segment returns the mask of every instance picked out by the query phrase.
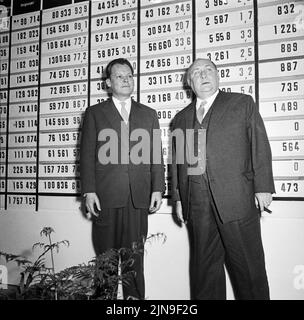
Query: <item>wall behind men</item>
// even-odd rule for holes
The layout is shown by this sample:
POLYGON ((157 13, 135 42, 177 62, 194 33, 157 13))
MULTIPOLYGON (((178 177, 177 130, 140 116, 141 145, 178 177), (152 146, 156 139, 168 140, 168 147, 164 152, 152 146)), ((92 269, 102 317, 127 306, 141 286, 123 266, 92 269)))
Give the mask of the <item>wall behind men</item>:
MULTIPOLYGON (((68 239, 71 244, 69 248, 63 248, 56 258, 58 269, 89 260, 94 255, 91 242, 91 223, 83 218, 80 208, 79 159, 79 144, 82 116, 87 106, 103 101, 109 97, 100 76, 108 62, 116 57, 124 57, 130 60, 135 70, 135 99, 157 110, 162 132, 163 150, 166 164, 169 160, 168 125, 174 115, 192 100, 191 91, 184 85, 184 72, 196 57, 208 57, 218 65, 222 90, 242 92, 253 96, 263 117, 272 148, 276 193, 272 207, 273 213, 262 217, 262 228, 272 299, 304 299, 304 253, 302 249, 304 224, 303 213, 304 183, 304 55, 303 1, 241 0, 212 0, 180 1, 144 0, 86 1, 71 0, 57 1, 26 1, 0 0, 0 118, 0 250, 31 255, 31 245, 40 240, 39 232, 45 226, 53 226, 57 240, 68 239)), ((185 227, 176 226, 172 218, 167 199, 158 214, 149 217, 149 233, 164 232, 167 236, 166 243, 156 242, 147 244, 146 265, 147 297, 153 299, 189 299, 188 268, 188 241, 185 227)), ((9 263, 9 283, 17 282, 18 270, 9 263)), ((166 200, 170 192, 170 176, 166 165, 167 185, 166 200)), ((229 297, 233 297, 228 280, 229 297)))

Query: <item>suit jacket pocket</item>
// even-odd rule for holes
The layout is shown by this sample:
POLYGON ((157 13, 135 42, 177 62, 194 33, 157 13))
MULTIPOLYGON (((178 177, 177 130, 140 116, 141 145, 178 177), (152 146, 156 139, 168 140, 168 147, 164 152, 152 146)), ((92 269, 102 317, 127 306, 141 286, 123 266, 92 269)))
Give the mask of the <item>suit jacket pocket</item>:
POLYGON ((253 171, 247 171, 249 172, 244 172, 243 175, 249 180, 253 180, 254 176, 254 175, 253 171))
POLYGON ((189 178, 189 182, 194 183, 201 184, 202 180, 202 176, 200 175, 190 175, 189 178))

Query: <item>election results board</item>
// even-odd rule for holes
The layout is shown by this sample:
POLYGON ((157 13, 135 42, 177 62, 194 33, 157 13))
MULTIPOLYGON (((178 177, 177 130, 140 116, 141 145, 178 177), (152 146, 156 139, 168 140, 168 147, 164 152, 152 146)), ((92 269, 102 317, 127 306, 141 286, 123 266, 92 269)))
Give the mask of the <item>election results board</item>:
POLYGON ((88 106, 101 102, 108 98, 107 90, 101 77, 108 62, 119 57, 127 58, 135 69, 135 84, 134 99, 156 110, 161 127, 167 186, 166 197, 170 193, 171 181, 168 163, 170 158, 168 134, 169 124, 176 113, 191 102, 192 93, 185 83, 185 71, 195 58, 209 58, 218 65, 222 91, 246 93, 252 95, 258 105, 266 127, 272 150, 276 191, 275 200, 304 200, 304 42, 303 1, 265 0, 198 0, 194 1, 128 0, 64 1, 20 0, 0 0, 0 185, 0 209, 20 208, 34 210, 51 208, 63 210, 76 203, 68 200, 80 196, 79 165, 79 146, 83 113, 88 106))

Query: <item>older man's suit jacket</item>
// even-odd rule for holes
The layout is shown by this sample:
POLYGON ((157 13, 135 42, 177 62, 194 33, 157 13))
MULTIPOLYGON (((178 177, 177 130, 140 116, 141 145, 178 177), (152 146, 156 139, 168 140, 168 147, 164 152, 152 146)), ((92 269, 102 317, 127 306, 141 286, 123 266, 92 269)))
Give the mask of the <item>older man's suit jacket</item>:
POLYGON ((87 108, 84 118, 82 129, 80 169, 82 193, 95 192, 99 197, 101 208, 117 208, 126 206, 130 192, 135 208, 149 208, 150 202, 151 192, 158 191, 163 192, 165 188, 164 175, 164 168, 161 153, 160 135, 159 137, 159 150, 154 150, 158 155, 158 160, 161 159, 161 161, 153 165, 153 129, 160 129, 156 111, 132 100, 131 109, 129 119, 129 133, 136 129, 144 129, 149 138, 150 145, 143 148, 149 153, 144 156, 147 161, 144 163, 134 164, 128 157, 128 161, 121 162, 121 150, 129 144, 129 151, 141 141, 129 141, 129 136, 121 132, 121 125, 122 119, 111 98, 106 101, 101 103, 87 108), (99 159, 106 148, 111 149, 112 156, 117 155, 118 163, 106 163, 99 159), (111 137, 111 142, 105 137, 108 132, 111 137))
MULTIPOLYGON (((206 135, 206 171, 211 193, 220 216, 223 222, 234 221, 258 213, 254 200, 254 194, 258 192, 275 193, 272 170, 272 159, 270 147, 263 121, 251 96, 237 93, 227 93, 220 91, 215 100, 210 110, 211 114, 206 135)), ((173 138, 172 192, 173 200, 181 200, 183 209, 184 220, 188 220, 189 210, 189 181, 192 177, 187 174, 188 166, 186 156, 189 147, 186 143, 180 147, 173 138), (183 153, 185 157, 184 164, 176 164, 175 151, 179 148, 184 148, 183 153)), ((193 121, 195 114, 195 107, 196 101, 193 102, 175 115, 172 124, 172 130, 179 128, 184 131, 193 128, 193 121)))

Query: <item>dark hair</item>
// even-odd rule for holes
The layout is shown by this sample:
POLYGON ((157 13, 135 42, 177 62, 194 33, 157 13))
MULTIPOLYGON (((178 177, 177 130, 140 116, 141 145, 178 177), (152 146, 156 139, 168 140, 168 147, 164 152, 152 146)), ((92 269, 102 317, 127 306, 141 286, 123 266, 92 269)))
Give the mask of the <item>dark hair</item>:
POLYGON ((130 62, 126 59, 122 58, 117 58, 119 59, 115 59, 108 63, 108 64, 105 70, 104 76, 104 80, 109 79, 111 75, 112 67, 117 64, 123 65, 127 65, 131 70, 133 76, 134 75, 134 71, 132 66, 130 62))

